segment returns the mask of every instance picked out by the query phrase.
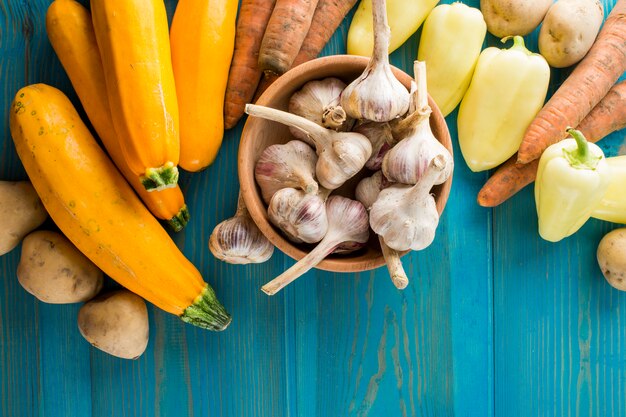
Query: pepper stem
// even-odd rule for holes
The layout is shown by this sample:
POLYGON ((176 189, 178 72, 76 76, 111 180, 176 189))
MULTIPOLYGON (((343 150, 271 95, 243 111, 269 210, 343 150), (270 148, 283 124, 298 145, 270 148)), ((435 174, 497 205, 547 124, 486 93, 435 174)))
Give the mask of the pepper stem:
POLYGON ((572 167, 580 169, 595 169, 599 161, 603 157, 593 155, 589 149, 589 143, 582 132, 573 128, 567 128, 566 131, 576 140, 577 148, 572 150, 565 150, 563 151, 567 160, 572 167))
POLYGON ((516 49, 520 50, 528 55, 532 55, 532 52, 525 47, 524 37, 517 35, 515 36, 507 36, 501 39, 501 43, 505 43, 512 38, 513 40, 513 46, 509 49, 512 50, 516 49))

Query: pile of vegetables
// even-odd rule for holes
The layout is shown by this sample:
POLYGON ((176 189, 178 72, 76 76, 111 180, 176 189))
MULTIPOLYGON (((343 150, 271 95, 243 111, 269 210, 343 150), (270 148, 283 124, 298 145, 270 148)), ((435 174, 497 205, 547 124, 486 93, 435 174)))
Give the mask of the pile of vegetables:
MULTIPOLYGON (((428 248, 434 238, 439 218, 431 188, 452 176, 453 158, 430 131, 428 91, 445 116, 460 105, 457 119, 461 152, 469 168, 477 172, 498 167, 478 196, 478 204, 492 208, 534 181, 540 236, 554 242, 575 233, 590 217, 626 224, 626 160, 622 157, 606 158, 593 143, 626 126, 626 81, 618 82, 626 69, 626 0, 618 0, 602 27, 603 8, 597 0, 481 0, 480 10, 457 3, 435 7, 438 1, 361 0, 348 31, 347 53, 372 56, 364 73, 348 85, 333 77, 309 82, 291 97, 287 112, 250 104, 282 73, 318 55, 357 0, 243 0, 238 14, 237 0, 179 0, 170 29, 162 0, 91 1, 91 12, 74 0, 54 0, 45 15, 48 36, 106 153, 98 144, 66 96, 55 88, 41 83, 19 89, 10 108, 11 136, 31 182, 0 182, 0 210, 5 225, 0 232, 0 256, 23 242, 17 277, 24 289, 45 303, 84 303, 78 318, 80 332, 92 345, 121 358, 137 358, 149 342, 146 300, 189 323, 212 330, 224 330, 232 320, 207 282, 176 246, 158 220, 179 232, 189 222, 189 212, 178 182, 179 168, 196 173, 214 163, 226 129, 234 126, 244 113, 289 125, 294 140, 266 148, 256 164, 255 175, 271 221, 291 242, 316 245, 303 259, 261 288, 273 295, 331 254, 358 251, 375 233, 395 287, 405 288, 409 282, 399 257, 406 251, 428 248), (410 92, 392 75, 388 56, 425 22, 414 67, 415 83, 410 92), (570 75, 545 105, 551 68, 575 66, 570 75), (487 31, 514 44, 509 49, 481 48, 487 31), (527 50, 522 37, 540 25, 539 54, 527 50), (127 289, 100 295, 104 272, 127 289), (334 192, 355 177, 362 178, 349 198, 334 192), (49 215, 63 234, 37 229, 49 215)), ((236 264, 265 262, 275 248, 257 228, 240 196, 235 216, 217 225, 208 242, 216 258, 236 264)), ((598 249, 598 263, 610 284, 624 290, 626 233, 621 228, 605 236, 598 249)))
MULTIPOLYGON (((309 253, 292 267, 261 288, 266 294, 273 295, 320 262, 331 253, 348 253, 362 248, 369 241, 370 229, 377 234, 394 284, 399 288, 405 288, 409 281, 399 259, 401 253, 411 250, 422 250, 433 242, 439 216, 431 190, 433 186, 444 182, 452 175, 453 165, 452 155, 434 136, 430 127, 426 68, 423 62, 415 61, 416 82, 411 93, 393 76, 388 57, 390 36, 384 0, 373 0, 374 52, 363 74, 347 85, 332 77, 307 83, 290 98, 288 112, 251 104, 246 105, 245 113, 290 126, 295 140, 267 147, 256 163, 255 178, 267 207, 269 220, 293 243, 318 244, 309 253), (332 194, 350 179, 367 173, 372 176, 363 179, 353 191, 356 199, 332 194)), ((267 242, 260 239, 257 230, 249 227, 250 221, 241 200, 236 216, 217 226, 211 235, 210 242, 229 242, 210 246, 215 256, 233 264, 264 261, 258 254, 266 252, 267 242), (240 233, 232 233, 236 226, 240 233)))
MULTIPOLYGON (((558 241, 574 233, 591 217, 618 222, 626 222, 626 210, 623 173, 626 165, 622 157, 606 158, 598 147, 592 144, 615 131, 626 127, 626 82, 617 82, 626 69, 626 33, 623 28, 626 17, 626 1, 618 0, 603 25, 603 9, 599 0, 480 0, 480 11, 459 3, 438 6, 417 20, 418 26, 425 17, 417 58, 425 61, 428 68, 428 89, 445 116, 460 104, 457 122, 460 148, 466 163, 473 172, 498 168, 478 195, 478 204, 488 207, 496 206, 536 179, 535 196, 541 238, 558 241), (576 68, 544 106, 550 78, 550 67, 563 68, 577 64, 576 68), (480 52, 487 30, 503 40, 514 39, 514 46, 506 51, 491 47, 480 52), (539 54, 530 52, 524 45, 522 36, 534 31, 540 24, 539 54)), ((390 14, 392 28, 401 27, 413 10, 403 10, 404 16, 390 14)), ((368 53, 358 49, 363 43, 348 38, 348 53, 368 53)), ((369 13, 369 2, 363 0, 357 13, 369 13)), ((368 26, 359 23, 356 17, 350 29, 368 26)), ((394 35, 404 38, 404 32, 399 28, 394 35)), ((371 184, 381 184, 381 179, 372 177, 371 184)))

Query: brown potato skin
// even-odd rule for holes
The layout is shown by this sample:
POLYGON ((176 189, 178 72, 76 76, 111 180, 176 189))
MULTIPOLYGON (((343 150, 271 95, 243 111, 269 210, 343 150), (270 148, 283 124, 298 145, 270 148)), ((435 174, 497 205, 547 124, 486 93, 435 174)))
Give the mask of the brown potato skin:
POLYGON ((137 359, 146 349, 149 337, 149 326, 147 308, 143 299, 130 291, 124 289, 103 294, 82 306, 78 315, 78 325, 80 332, 85 339, 95 347, 114 356, 126 359, 137 359))
POLYGON ((508 36, 525 35, 531 32, 538 27, 552 3, 552 0, 480 0, 480 8, 487 24, 488 31, 494 35, 500 38, 508 36))
POLYGON ((557 68, 564 68, 573 65, 581 60, 588 53, 598 34, 604 17, 602 4, 597 0, 558 0, 549 9, 544 19, 539 35, 538 44, 540 53, 545 57, 550 66, 557 68))
POLYGON ((9 252, 17 246, 27 234, 42 224, 47 219, 48 215, 43 205, 33 187, 29 181, 0 181, 0 256, 9 252))
POLYGON ((41 230, 29 234, 23 241, 21 256, 17 271, 18 280, 24 289, 43 302, 55 304, 66 304, 86 301, 96 296, 102 287, 103 283, 103 273, 64 236, 57 232, 41 230))
POLYGON ((610 232, 603 237, 598 246, 597 255, 598 263, 603 274, 609 284, 615 288, 622 291, 626 291, 626 228, 620 228, 610 232))

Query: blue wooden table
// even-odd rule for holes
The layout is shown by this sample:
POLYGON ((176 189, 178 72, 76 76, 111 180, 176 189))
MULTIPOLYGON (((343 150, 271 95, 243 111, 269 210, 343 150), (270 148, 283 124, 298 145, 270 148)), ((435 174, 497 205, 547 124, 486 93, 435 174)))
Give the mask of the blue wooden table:
MULTIPOLYGON (((489 175, 469 172, 455 142, 456 162, 452 192, 433 245, 423 252, 409 254, 403 260, 412 283, 402 292, 391 284, 385 269, 357 274, 338 274, 313 271, 271 299, 258 288, 294 262, 278 251, 266 265, 234 266, 216 261, 207 249, 207 240, 214 226, 234 213, 237 197, 236 158, 242 122, 227 135, 216 164, 200 174, 182 175, 181 183, 193 216, 187 228, 173 238, 214 288, 235 319, 225 333, 214 333, 195 328, 150 306, 150 340, 146 353, 135 361, 117 359, 91 347, 78 333, 76 318, 80 305, 49 305, 37 301, 19 286, 15 274, 20 248, 0 258, 0 417, 52 416, 216 416, 231 417, 330 416, 626 416, 626 294, 611 288, 601 275, 594 255, 601 236, 619 226, 592 220, 575 235, 555 245, 539 239, 531 187, 494 210, 477 206, 475 196, 489 175)), ((9 134, 7 112, 14 93, 24 84, 44 82, 62 89, 78 106, 78 100, 47 39, 43 17, 50 0, 0 0, 0 124, 0 180, 26 179, 9 134)), ((411 73, 420 32, 392 55, 392 63, 411 73)), ((344 53, 350 14, 322 54, 344 53)), ((601 146, 610 157, 624 151, 624 131, 606 137, 601 146)), ((568 72, 553 71, 552 92, 568 72)), ((456 110, 446 120, 456 141, 456 110)), ((526 39, 536 52, 536 33, 526 39)), ((615 0, 603 1, 607 15, 615 0)), ((166 1, 171 16, 177 1, 166 1)), ((477 8, 479 0, 464 2, 477 8)), ((498 44, 491 36, 486 44, 498 44)))

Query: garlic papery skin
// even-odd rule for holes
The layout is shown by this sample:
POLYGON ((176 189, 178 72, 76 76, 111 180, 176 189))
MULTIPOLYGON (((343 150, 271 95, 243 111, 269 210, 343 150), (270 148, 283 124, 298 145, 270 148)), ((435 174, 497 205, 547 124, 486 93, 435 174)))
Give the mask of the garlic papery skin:
POLYGON ((307 193, 316 193, 318 189, 318 184, 315 178, 315 167, 318 159, 314 150, 303 141, 293 140, 285 144, 277 144, 267 147, 262 153, 255 166, 255 179, 261 190, 263 199, 268 204, 276 191, 289 187, 300 189, 307 193))
POLYGON ((244 111, 250 115, 278 122, 299 129, 307 134, 315 146, 318 157, 315 170, 317 181, 325 188, 331 190, 338 188, 362 169, 371 155, 372 149, 369 140, 361 134, 352 132, 338 132, 324 128, 302 117, 283 111, 253 104, 247 104, 244 111))
MULTIPOLYGON (((389 187, 391 185, 382 174, 382 171, 377 171, 373 176, 362 179, 357 186, 355 192, 356 199, 362 203, 367 210, 370 210, 372 206, 377 199, 382 189, 389 187)), ((399 252, 388 247, 380 235, 379 240, 382 253, 393 284, 399 289, 403 289, 407 287, 409 282, 408 278, 401 261, 399 252)))
POLYGON ((388 187, 393 184, 386 179, 381 171, 377 171, 372 176, 363 178, 357 185, 355 189, 355 198, 359 201, 369 210, 376 200, 383 189, 388 187))
POLYGON ((268 216, 271 222, 277 227, 292 241, 296 243, 318 243, 325 235, 328 228, 328 222, 324 198, 316 194, 307 194, 301 190, 290 188, 285 188, 276 192, 269 203, 268 210, 268 216))
POLYGON ((429 246, 434 239, 439 218, 434 197, 430 191, 435 182, 445 168, 445 158, 441 155, 437 155, 430 163, 424 175, 417 184, 412 186, 404 185, 393 185, 381 191, 380 195, 370 210, 370 225, 377 234, 383 237, 384 242, 391 248, 398 251, 415 250, 421 250, 429 246))
POLYGON ((388 25, 385 0, 372 0, 373 16, 374 49, 373 54, 364 72, 344 89, 341 95, 341 105, 348 115, 355 119, 365 119, 378 122, 386 122, 403 115, 408 111, 410 98, 409 93, 402 83, 394 76, 389 63, 388 51, 390 38, 390 29, 388 25))
POLYGON ((369 239, 369 228, 367 211, 361 203, 341 196, 334 195, 329 197, 326 203, 326 208, 329 224, 327 233, 320 243, 304 257, 285 272, 263 286, 262 291, 269 295, 273 295, 318 264, 337 249, 356 249, 364 246, 369 239))
POLYGON ((372 146, 372 154, 364 166, 371 170, 375 171, 381 168, 383 159, 386 154, 397 142, 394 138, 389 123, 385 122, 381 123, 367 121, 356 126, 353 130, 354 132, 362 134, 368 138, 372 146))
MULTIPOLYGON (((289 112, 305 118, 323 127, 339 131, 346 131, 350 129, 354 121, 348 118, 345 112, 339 103, 341 93, 345 88, 347 84, 336 78, 330 77, 322 80, 308 81, 300 90, 293 94, 290 99, 288 108, 289 112)), ((309 138, 305 133, 296 128, 290 127, 291 133, 298 139, 308 142, 309 138)))
POLYGON ((383 157, 382 169, 385 176, 391 181, 411 185, 418 182, 434 157, 441 154, 444 158, 445 168, 441 172, 440 176, 435 180, 435 184, 440 184, 446 181, 452 173, 454 164, 452 156, 448 150, 438 141, 432 132, 429 121, 431 110, 428 101, 426 82, 426 71, 425 62, 415 61, 415 71, 417 88, 412 95, 411 113, 404 119, 392 124, 391 128, 393 136, 400 141, 383 157))
POLYGON ((252 219, 249 214, 242 197, 240 193, 238 200, 237 210, 235 216, 220 223, 215 227, 209 239, 209 248, 213 255, 217 258, 228 263, 235 264, 261 263, 266 261, 272 256, 274 248, 272 244, 262 233, 252 219))

